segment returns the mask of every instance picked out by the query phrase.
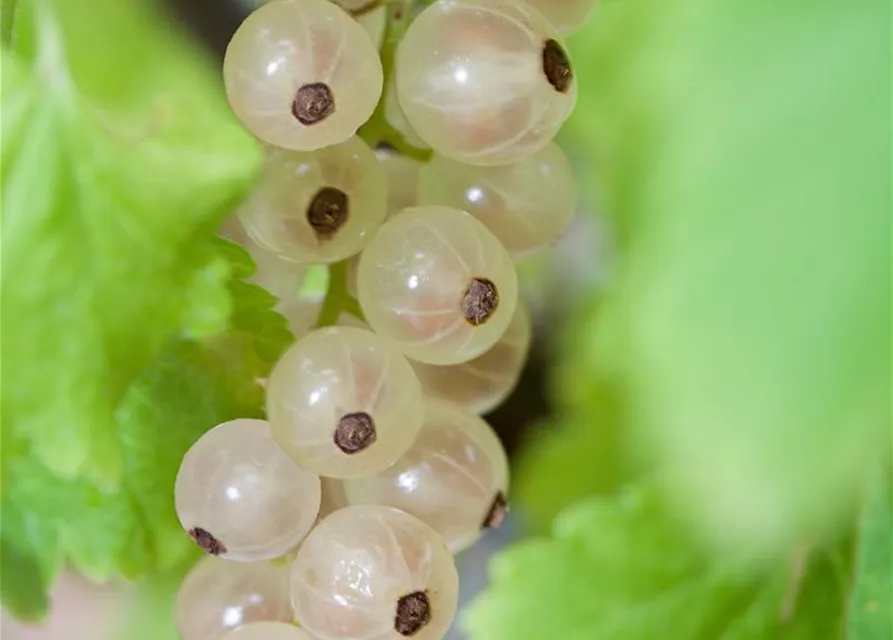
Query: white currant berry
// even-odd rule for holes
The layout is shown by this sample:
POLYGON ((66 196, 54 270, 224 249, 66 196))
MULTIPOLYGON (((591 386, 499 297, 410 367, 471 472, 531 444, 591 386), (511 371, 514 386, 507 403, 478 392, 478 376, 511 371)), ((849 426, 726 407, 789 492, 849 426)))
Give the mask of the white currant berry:
POLYGON ((330 514, 349 505, 344 486, 344 481, 333 478, 321 478, 322 486, 322 498, 319 516, 320 521, 330 514))
POLYGON ((432 206, 410 208, 400 212, 385 223, 361 255, 357 277, 357 292, 368 325, 382 336, 398 344, 410 358, 432 364, 455 364, 473 359, 492 347, 504 334, 514 313, 518 297, 516 272, 508 254, 493 234, 480 222, 465 212, 449 208, 432 206))
POLYGON ((269 561, 238 563, 212 557, 205 557, 186 576, 180 586, 175 605, 177 627, 181 640, 220 640, 227 632, 252 622, 265 621, 292 622, 293 614, 289 596, 288 565, 269 561))
POLYGON ((425 409, 425 419, 418 437, 412 447, 393 465, 377 476, 360 480, 347 480, 342 484, 349 504, 385 505, 398 508, 419 518, 434 529, 454 553, 465 549, 478 539, 483 532, 500 524, 507 510, 508 464, 503 445, 488 424, 478 416, 446 401, 427 399, 425 409))
POLYGON ((419 171, 423 164, 417 160, 391 149, 379 148, 375 153, 385 172, 388 188, 388 217, 400 211, 416 204, 419 171))
POLYGON ((312 150, 347 141, 371 115, 382 93, 383 73, 377 50, 362 26, 336 5, 326 0, 275 0, 256 9, 237 30, 228 46, 224 62, 224 80, 228 99, 236 115, 253 134, 269 144, 296 150, 312 150))
POLYGON ((320 481, 318 476, 302 468, 280 450, 271 436, 270 426, 265 420, 239 419, 221 424, 204 434, 185 454, 177 475, 175 487, 175 504, 178 517, 184 528, 200 547, 211 554, 238 561, 254 561, 274 558, 284 555, 301 541, 315 521, 320 506, 320 481))
POLYGON ((396 71, 399 102, 410 125, 436 152, 462 162, 480 165, 504 164, 517 161, 543 148, 553 137, 574 106, 577 91, 570 62, 558 33, 539 12, 525 3, 512 0, 448 0, 433 3, 412 23, 398 49, 396 71))
POLYGON ((246 231, 252 240, 271 253, 289 260, 304 263, 328 263, 340 260, 357 253, 362 249, 385 219, 387 212, 387 181, 384 170, 375 155, 361 139, 354 137, 344 143, 312 152, 300 152, 269 148, 257 189, 239 209, 239 216, 246 231))
MULTIPOLYGON (((385 6, 377 6, 367 10, 369 3, 365 7, 361 7, 354 16, 355 19, 364 29, 377 49, 381 47, 386 27, 387 17, 387 10, 385 6)), ((376 0, 369 0, 373 5, 376 0)))
POLYGON ((277 444, 301 465, 324 476, 337 478, 360 477, 377 473, 391 464, 410 447, 421 424, 422 395, 420 385, 410 365, 397 348, 368 331, 352 327, 337 326, 315 330, 299 340, 286 351, 271 373, 267 388, 267 410, 277 444))
POLYGON ((412 129, 400 104, 396 80, 396 75, 392 75, 385 89, 383 100, 384 100, 384 115, 386 120, 403 138, 407 144, 417 149, 430 149, 430 146, 412 129))
POLYGON ((526 0, 529 4, 537 9, 562 33, 567 33, 579 27, 586 19, 595 4, 596 0, 526 0))
POLYGON ((296 615, 302 627, 319 640, 404 640, 407 636, 417 640, 441 640, 451 623, 457 607, 458 578, 451 554, 434 530, 412 515, 384 506, 352 506, 334 512, 317 525, 300 549, 291 569, 291 596, 296 615))
POLYGON ((553 142, 543 149, 514 164, 488 167, 478 167, 459 163, 436 154, 420 171, 418 179, 418 199, 420 205, 443 205, 465 210, 481 221, 503 244, 516 261, 553 244, 571 221, 575 206, 575 183, 570 165, 561 149, 553 142))
POLYGON ((489 412, 503 402, 515 387, 525 364, 531 340, 530 320, 524 305, 519 302, 512 321, 503 337, 485 353, 470 361, 454 365, 433 365, 410 361, 427 397, 437 398, 454 403, 474 413, 483 414, 489 412))
POLYGON ((281 622, 258 622, 241 627, 228 633, 222 640, 316 640, 308 635, 305 631, 294 625, 281 622))

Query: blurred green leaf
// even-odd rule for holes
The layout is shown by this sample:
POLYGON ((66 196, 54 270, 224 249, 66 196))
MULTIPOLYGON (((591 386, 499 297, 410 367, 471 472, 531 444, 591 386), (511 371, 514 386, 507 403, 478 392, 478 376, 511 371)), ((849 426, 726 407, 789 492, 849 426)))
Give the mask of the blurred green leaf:
MULTIPOLYGON (((150 573, 175 569, 198 554, 197 549, 179 525, 173 509, 173 483, 183 455, 204 431, 228 419, 262 416, 263 390, 258 381, 267 375, 276 357, 291 340, 284 318, 272 310, 277 299, 257 286, 234 280, 231 284, 234 309, 232 325, 224 334, 200 341, 181 339, 172 341, 161 355, 127 391, 115 414, 115 432, 123 463, 122 482, 112 491, 85 477, 69 478, 56 475, 35 456, 19 456, 9 461, 7 471, 14 480, 5 487, 0 524, 0 536, 6 545, 7 539, 40 566, 43 589, 50 583, 66 559, 91 579, 104 580, 119 574, 134 580, 150 573), (16 526, 18 522, 30 523, 32 527, 16 526)), ((2 594, 14 602, 28 598, 35 576, 31 571, 21 576, 10 569, 9 591, 2 594)), ((251 273, 248 255, 239 249, 229 252, 236 273, 251 273)))
POLYGON ((571 508, 556 520, 552 539, 525 541, 498 556, 491 564, 492 587, 472 605, 462 621, 474 640, 539 640, 550 637, 565 640, 716 640, 832 640, 840 637, 846 580, 844 564, 836 553, 803 549, 787 562, 762 572, 751 572, 735 555, 714 561, 702 554, 696 542, 665 511, 652 488, 639 486, 615 499, 590 499, 571 508))
POLYGON ((58 543, 56 532, 44 523, 26 520, 21 513, 4 510, 0 540, 0 600, 5 608, 19 619, 29 621, 41 621, 48 613, 50 604, 48 594, 52 570, 56 563, 58 555, 58 543), (41 549, 46 552, 45 558, 40 557, 41 549))
POLYGON ((847 526, 872 453, 885 442, 891 420, 890 143, 889 6, 881 0, 797 0, 781 3, 769 0, 645 0, 603 4, 573 43, 581 94, 570 136, 592 152, 621 241, 622 258, 616 292, 600 313, 612 340, 584 337, 580 348, 599 348, 592 360, 620 373, 629 423, 624 426, 646 450, 677 470, 668 484, 677 500, 724 550, 759 541, 765 554, 782 553, 805 536, 820 536, 847 526))
MULTIPOLYGON (((204 240, 252 182, 259 159, 259 147, 234 120, 222 96, 219 73, 210 69, 195 47, 152 12, 145 2, 112 0, 33 0, 18 4, 11 48, 3 52, 2 133, 2 288, 4 340, 2 414, 4 460, 24 456, 77 485, 85 475, 114 491, 127 464, 116 431, 115 410, 132 382, 177 335, 206 336, 222 331, 230 310, 226 263, 204 240)), ((3 465, 7 484, 14 467, 3 465)))
POLYGON ((869 484, 860 524, 854 585, 849 605, 848 639, 853 640, 890 640, 893 636, 893 492, 890 466, 878 466, 878 472, 869 484))
POLYGON ((526 441, 514 461, 512 496, 532 532, 543 533, 550 530, 553 518, 567 507, 589 496, 611 493, 637 474, 641 466, 630 455, 623 429, 626 423, 625 408, 621 402, 616 378, 592 357, 597 352, 590 336, 600 336, 598 301, 584 303, 567 317, 555 347, 562 356, 551 369, 550 392, 555 408, 554 415, 529 430, 526 441))

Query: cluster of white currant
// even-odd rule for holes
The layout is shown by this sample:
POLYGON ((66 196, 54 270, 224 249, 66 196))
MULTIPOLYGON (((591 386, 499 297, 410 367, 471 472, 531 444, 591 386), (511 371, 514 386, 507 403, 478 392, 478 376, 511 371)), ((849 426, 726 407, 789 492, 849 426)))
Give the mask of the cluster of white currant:
MULTIPOLYGON (((176 478, 175 509, 187 533, 210 555, 185 578, 176 603, 181 640, 438 640, 448 631, 457 607, 458 580, 452 556, 501 522, 507 509, 508 463, 498 437, 479 416, 499 404, 515 386, 530 344, 530 322, 519 300, 514 262, 553 243, 572 217, 575 190, 567 160, 551 140, 575 103, 576 85, 558 30, 538 9, 519 0, 438 0, 423 10, 404 4, 390 19, 408 21, 392 69, 384 70, 374 40, 384 27, 355 19, 365 8, 321 0, 273 0, 253 12, 232 38, 223 67, 228 100, 244 125, 268 147, 260 181, 227 233, 246 247, 258 265, 254 279, 275 294, 299 339, 286 351, 266 382, 267 420, 239 419, 212 428, 187 452, 176 478), (407 142, 435 153, 424 163, 386 145, 374 152, 355 134, 379 106, 407 142), (299 284, 308 263, 326 264, 343 279, 339 296, 311 302, 299 300, 299 284), (307 304, 315 306, 329 326, 308 330, 307 304)), ((566 28, 581 20, 590 2, 539 0, 566 28)))

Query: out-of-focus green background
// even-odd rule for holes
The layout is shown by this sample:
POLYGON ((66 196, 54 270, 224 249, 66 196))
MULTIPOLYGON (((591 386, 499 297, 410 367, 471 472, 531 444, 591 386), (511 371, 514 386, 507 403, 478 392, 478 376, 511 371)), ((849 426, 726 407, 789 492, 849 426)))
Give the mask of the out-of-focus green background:
MULTIPOLYGON (((569 41, 579 87, 579 105, 559 138, 574 163, 580 187, 580 219, 560 249, 520 270, 538 319, 538 344, 521 393, 492 418, 514 449, 514 533, 531 535, 494 557, 489 586, 464 612, 459 625, 472 640, 829 639, 893 638, 893 511, 891 507, 891 7, 881 0, 603 0, 569 41)), ((170 594, 194 553, 172 513, 173 478, 182 453, 207 427, 229 418, 259 414, 262 400, 256 384, 291 338, 269 295, 242 280, 252 269, 248 258, 212 235, 253 182, 260 153, 225 105, 216 54, 245 8, 235 4, 128 0, 20 0, 2 3, 0 159, 2 210, 0 595, 6 613, 32 622, 48 616, 50 587, 58 583, 53 619, 70 639, 84 626, 63 616, 106 607, 111 637, 168 640, 170 594), (113 585, 102 605, 76 574, 113 585)), ((5 622, 3 635, 27 633, 5 622)))

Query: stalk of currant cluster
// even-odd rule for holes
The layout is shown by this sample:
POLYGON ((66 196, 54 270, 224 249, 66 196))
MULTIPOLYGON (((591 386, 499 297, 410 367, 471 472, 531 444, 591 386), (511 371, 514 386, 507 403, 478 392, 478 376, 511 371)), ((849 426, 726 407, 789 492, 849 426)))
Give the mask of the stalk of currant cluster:
POLYGON ((593 0, 437 0, 424 8, 405 2, 380 7, 381 0, 271 0, 252 13, 233 36, 224 61, 225 92, 238 119, 265 145, 266 155, 258 185, 221 232, 247 249, 257 265, 252 280, 272 291, 297 338, 265 380, 267 420, 239 419, 212 428, 188 450, 177 475, 174 504, 184 529, 209 555, 186 576, 177 598, 177 622, 181 640, 438 640, 448 631, 457 610, 458 578, 452 557, 502 522, 508 507, 508 460, 498 437, 480 416, 506 399, 518 380, 531 340, 530 320, 519 296, 515 263, 552 245, 571 220, 575 188, 567 159, 551 140, 574 106, 577 85, 559 32, 580 24, 593 0), (306 300, 298 294, 308 264, 329 264, 329 288, 323 300, 306 300))

